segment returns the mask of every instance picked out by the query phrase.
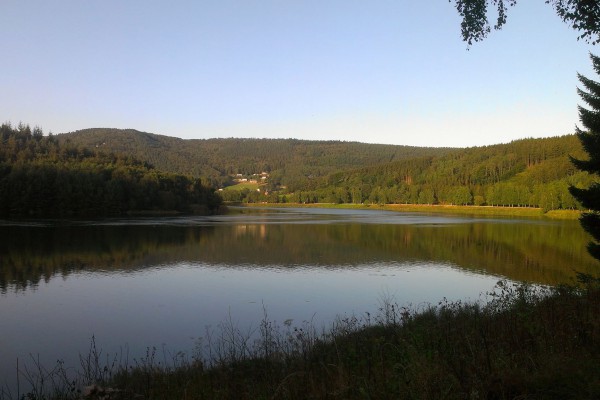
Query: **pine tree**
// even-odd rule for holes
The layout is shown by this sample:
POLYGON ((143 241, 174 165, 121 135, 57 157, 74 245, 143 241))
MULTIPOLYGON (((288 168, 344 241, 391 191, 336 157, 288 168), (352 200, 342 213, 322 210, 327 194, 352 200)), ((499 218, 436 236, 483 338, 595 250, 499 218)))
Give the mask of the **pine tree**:
MULTIPOLYGON (((586 130, 582 130, 576 127, 576 133, 589 158, 588 160, 570 159, 578 169, 600 176, 600 83, 596 82, 578 74, 578 78, 587 91, 578 88, 578 94, 590 108, 590 110, 578 105, 580 120, 586 130)), ((570 187, 570 193, 589 211, 582 214, 580 221, 583 228, 592 235, 594 241, 589 243, 588 250, 592 256, 600 260, 600 182, 596 182, 586 189, 570 187)), ((600 76, 600 57, 590 54, 595 72, 600 76)))

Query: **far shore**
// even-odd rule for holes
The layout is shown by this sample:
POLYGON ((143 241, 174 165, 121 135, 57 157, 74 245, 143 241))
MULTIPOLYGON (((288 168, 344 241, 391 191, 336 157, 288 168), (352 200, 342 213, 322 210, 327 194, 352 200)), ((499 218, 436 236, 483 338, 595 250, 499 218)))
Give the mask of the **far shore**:
POLYGON ((437 213, 488 216, 523 217, 556 219, 561 220, 577 220, 580 216, 582 211, 576 210, 551 210, 545 213, 541 208, 527 207, 480 206, 466 205, 467 206, 458 205, 388 204, 383 205, 373 204, 368 205, 362 204, 308 203, 229 203, 232 205, 247 207, 277 207, 286 208, 295 207, 318 208, 361 209, 376 209, 401 212, 410 212, 437 213))

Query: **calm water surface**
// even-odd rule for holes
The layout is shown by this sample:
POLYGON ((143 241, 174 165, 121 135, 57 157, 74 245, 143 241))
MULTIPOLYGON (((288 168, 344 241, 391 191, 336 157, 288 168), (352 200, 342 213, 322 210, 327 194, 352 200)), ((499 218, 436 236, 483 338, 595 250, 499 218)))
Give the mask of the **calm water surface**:
POLYGON ((199 338, 228 318, 244 329, 258 326, 266 309, 270 319, 280 323, 291 318, 296 325, 310 319, 316 326, 327 326, 338 316, 376 313, 384 297, 402 304, 422 305, 447 299, 480 299, 480 294, 490 291, 499 279, 550 284, 570 282, 576 270, 586 272, 597 269, 597 264, 586 254, 585 245, 589 239, 576 221, 517 220, 396 213, 377 210, 299 209, 243 209, 225 216, 95 221, 71 223, 0 223, 0 375, 9 386, 14 384, 17 358, 22 366, 32 355, 50 366, 59 358, 76 368, 79 354, 87 352, 92 334, 104 354, 125 351, 131 359, 144 355, 148 347, 156 347, 169 353, 194 351, 199 338))

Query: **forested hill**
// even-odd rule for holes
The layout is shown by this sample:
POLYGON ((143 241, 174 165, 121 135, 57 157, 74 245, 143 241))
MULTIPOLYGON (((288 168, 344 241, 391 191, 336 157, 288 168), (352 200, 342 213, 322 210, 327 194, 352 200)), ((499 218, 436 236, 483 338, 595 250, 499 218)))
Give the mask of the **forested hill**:
POLYGON ((62 142, 70 141, 72 144, 92 148, 101 148, 111 152, 129 154, 141 160, 148 162, 160 170, 190 175, 207 179, 215 186, 225 186, 231 183, 231 176, 237 174, 250 175, 256 173, 269 172, 270 187, 286 186, 291 191, 314 187, 315 178, 323 177, 336 172, 420 157, 430 157, 448 154, 457 150, 442 148, 429 148, 333 141, 311 141, 291 139, 241 139, 237 138, 217 139, 196 139, 188 140, 142 132, 130 129, 126 130, 102 128, 93 128, 57 135, 57 139, 62 142))
POLYGON ((517 140, 507 144, 469 148, 436 157, 419 157, 333 174, 316 190, 302 194, 299 201, 381 203, 484 205, 519 206, 540 207, 546 209, 568 209, 577 208, 577 204, 568 191, 568 186, 587 187, 593 179, 586 173, 577 170, 570 161, 569 155, 582 159, 587 158, 578 139, 574 134, 559 137, 517 140))
POLYGON ((89 149, 60 142, 52 135, 44 136, 40 129, 21 124, 16 128, 4 123, 0 128, 0 218, 27 217, 45 218, 118 216, 131 213, 198 212, 216 212, 222 199, 214 193, 214 189, 203 184, 200 180, 181 175, 159 171, 144 162, 124 153, 119 154, 89 149))
POLYGON ((131 155, 164 171, 187 174, 199 177, 217 187, 232 185, 238 173, 262 185, 259 192, 240 185, 241 190, 226 190, 221 193, 225 201, 271 202, 286 201, 297 202, 489 205, 541 207, 546 210, 578 208, 577 204, 569 192, 569 186, 586 187, 592 182, 591 176, 574 168, 568 155, 583 159, 587 158, 577 137, 572 135, 539 139, 524 139, 505 144, 467 148, 429 148, 332 141, 308 141, 292 139, 220 139, 186 140, 132 130, 104 129, 89 129, 56 136, 60 142, 123 154, 131 155), (263 180, 251 176, 263 173, 263 180))

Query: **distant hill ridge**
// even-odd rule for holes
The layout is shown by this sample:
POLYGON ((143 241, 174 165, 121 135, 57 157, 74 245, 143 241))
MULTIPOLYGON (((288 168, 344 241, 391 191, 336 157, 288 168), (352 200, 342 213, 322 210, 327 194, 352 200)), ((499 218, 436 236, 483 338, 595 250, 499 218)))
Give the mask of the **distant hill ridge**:
POLYGON ((576 136, 570 135, 537 139, 523 139, 504 144, 465 148, 436 148, 335 141, 313 141, 293 139, 255 139, 237 138, 215 139, 183 139, 126 129, 95 128, 57 135, 58 141, 68 141, 74 145, 127 154, 153 165, 160 170, 199 177, 216 188, 231 185, 235 176, 268 173, 269 179, 260 194, 247 189, 241 194, 223 193, 224 199, 232 201, 277 201, 353 203, 465 204, 540 207, 545 209, 574 208, 579 207, 567 190, 570 185, 584 187, 592 183, 592 177, 578 170, 570 163, 569 155, 585 160, 585 154, 576 136))
POLYGON ((437 156, 456 151, 448 148, 431 148, 335 141, 313 141, 293 139, 259 139, 239 138, 183 139, 129 129, 91 128, 63 134, 55 135, 59 141, 69 141, 76 145, 91 148, 100 148, 110 152, 130 154, 136 158, 150 163, 160 170, 186 174, 207 179, 215 186, 222 186, 230 183, 230 176, 239 173, 246 174, 259 173, 265 171, 271 173, 271 180, 289 187, 304 187, 307 183, 307 179, 326 176, 332 173, 417 157, 437 156))

